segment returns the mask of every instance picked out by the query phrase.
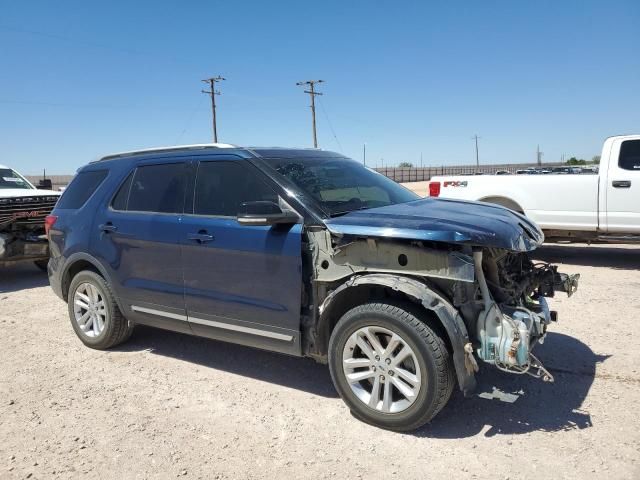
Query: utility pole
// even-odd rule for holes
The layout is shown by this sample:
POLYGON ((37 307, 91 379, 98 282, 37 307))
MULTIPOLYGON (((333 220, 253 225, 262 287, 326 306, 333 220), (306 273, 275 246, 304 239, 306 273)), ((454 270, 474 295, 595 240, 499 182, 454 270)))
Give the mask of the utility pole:
POLYGON ((536 157, 537 161, 537 165, 540 166, 542 165, 542 158, 543 152, 540 151, 540 148, 538 144, 537 148, 536 157))
POLYGON ((316 126, 315 103, 315 96, 323 93, 315 91, 315 84, 325 82, 322 80, 310 80, 308 81, 303 81, 295 83, 297 86, 301 86, 308 85, 309 90, 304 90, 304 92, 310 94, 311 100, 311 104, 310 106, 312 114, 312 118, 313 140, 314 148, 318 148, 317 139, 316 126))
POLYGON ((476 134, 471 138, 475 140, 475 144, 476 160, 477 167, 479 167, 479 158, 478 143, 478 139, 481 138, 476 134))
POLYGON ((364 143, 363 146, 363 165, 366 166, 366 143, 364 143))
POLYGON ((213 136, 214 144, 218 142, 217 132, 216 115, 216 111, 215 96, 220 94, 220 92, 215 90, 215 84, 226 79, 220 76, 216 76, 201 81, 209 85, 210 90, 202 90, 202 93, 211 95, 212 113, 212 120, 213 136))

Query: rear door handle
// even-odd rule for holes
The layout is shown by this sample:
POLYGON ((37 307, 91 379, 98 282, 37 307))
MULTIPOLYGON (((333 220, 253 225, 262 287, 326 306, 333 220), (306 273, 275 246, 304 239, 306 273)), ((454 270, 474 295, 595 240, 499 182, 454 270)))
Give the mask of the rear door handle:
POLYGON ((109 221, 108 223, 99 225, 99 229, 103 232, 106 233, 113 232, 117 231, 117 227, 111 223, 109 221))
POLYGON ((615 188, 630 188, 631 186, 631 181, 627 180, 616 180, 612 181, 612 186, 615 188))
POLYGON ((188 238, 189 240, 193 240, 199 243, 204 243, 209 242, 214 240, 214 236, 209 234, 208 234, 206 230, 201 230, 196 233, 190 233, 188 234, 188 238))

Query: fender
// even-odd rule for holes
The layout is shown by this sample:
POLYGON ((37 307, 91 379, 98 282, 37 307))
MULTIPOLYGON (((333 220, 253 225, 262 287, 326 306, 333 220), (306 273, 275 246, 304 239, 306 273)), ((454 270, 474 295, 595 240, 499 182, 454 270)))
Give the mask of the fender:
MULTIPOLYGON (((68 285, 65 285, 65 280, 69 272, 69 270, 73 265, 79 261, 86 261, 96 268, 99 272, 112 287, 113 288, 115 286, 108 271, 102 263, 96 257, 84 252, 76 252, 69 256, 65 261, 61 271, 60 280, 60 287, 63 298, 66 302, 66 297, 68 293, 68 285)), ((120 295, 116 295, 116 303, 122 312, 126 311, 123 306, 120 299, 120 295)))
POLYGON ((427 310, 434 312, 447 334, 453 349, 453 355, 454 365, 460 389, 467 396, 475 389, 476 383, 474 373, 465 366, 466 362, 465 345, 470 342, 468 332, 463 320, 456 309, 443 297, 432 289, 425 283, 413 278, 390 274, 368 274, 353 276, 330 293, 319 307, 320 320, 319 325, 329 326, 328 312, 333 301, 344 292, 351 288, 363 285, 382 286, 400 292, 413 299, 420 304, 427 310))

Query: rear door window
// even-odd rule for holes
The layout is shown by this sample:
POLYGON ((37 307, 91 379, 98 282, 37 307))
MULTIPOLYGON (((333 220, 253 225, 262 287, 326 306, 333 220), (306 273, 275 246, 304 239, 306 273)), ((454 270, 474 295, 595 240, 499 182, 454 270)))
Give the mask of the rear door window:
POLYGON ((186 179, 186 168, 185 163, 173 163, 141 166, 136 169, 131 182, 126 210, 131 211, 169 213, 182 213, 184 202, 186 179))
POLYGON ((622 142, 619 159, 619 168, 626 170, 640 171, 640 140, 627 140, 622 142))
POLYGON ((66 189, 58 202, 56 207, 62 209, 77 209, 82 207, 101 184, 108 174, 108 170, 98 170, 94 171, 87 171, 78 173, 66 189))

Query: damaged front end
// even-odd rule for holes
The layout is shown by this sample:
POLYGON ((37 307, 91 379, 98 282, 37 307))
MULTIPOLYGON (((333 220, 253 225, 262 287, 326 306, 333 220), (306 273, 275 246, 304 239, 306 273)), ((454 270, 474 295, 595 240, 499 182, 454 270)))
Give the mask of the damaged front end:
POLYGON ((579 274, 569 275, 557 272, 557 267, 549 264, 534 264, 525 253, 517 253, 495 249, 474 249, 473 254, 474 267, 483 307, 477 316, 476 335, 478 343, 475 350, 478 358, 506 372, 518 374, 528 374, 546 381, 554 381, 553 376, 531 352, 537 343, 543 343, 549 323, 557 320, 557 313, 550 310, 546 298, 554 296, 555 292, 565 292, 570 297, 578 287, 579 274))
MULTIPOLYGON (((471 394, 476 385, 475 376, 479 363, 486 363, 508 373, 527 374, 552 382, 553 377, 532 352, 536 344, 544 341, 548 325, 557 319, 557 313, 550 310, 546 300, 557 292, 566 292, 569 296, 576 292, 579 276, 558 273, 556 266, 530 261, 529 252, 495 247, 484 247, 374 236, 345 234, 320 229, 308 231, 315 292, 319 307, 320 325, 327 325, 335 314, 336 305, 363 302, 378 295, 401 296, 418 304, 436 318, 449 341, 459 385, 465 395, 471 394)), ((327 343, 329 331, 320 329, 308 335, 316 347, 327 343)), ((306 353, 317 358, 325 353, 309 348, 306 353)))

